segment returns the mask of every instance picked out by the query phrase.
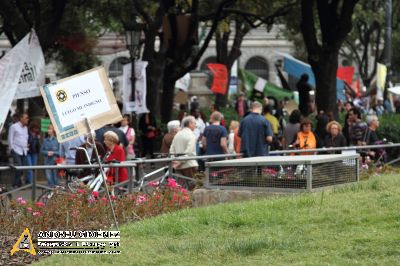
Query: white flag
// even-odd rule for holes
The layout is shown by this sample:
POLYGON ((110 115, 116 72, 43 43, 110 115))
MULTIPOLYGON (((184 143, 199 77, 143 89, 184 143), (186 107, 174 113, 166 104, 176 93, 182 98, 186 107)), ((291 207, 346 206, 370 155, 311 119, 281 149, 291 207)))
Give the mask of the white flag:
POLYGON ((28 47, 28 56, 25 60, 19 80, 18 87, 14 99, 19 99, 40 96, 39 87, 45 84, 45 65, 44 56, 40 45, 39 40, 34 30, 32 30, 32 35, 29 42, 28 47))
POLYGON ((177 88, 182 90, 186 92, 188 91, 190 85, 191 77, 189 73, 186 73, 185 75, 176 81, 175 86, 177 88))
POLYGON ((127 64, 123 66, 123 95, 122 95, 124 107, 124 113, 134 112, 138 114, 145 113, 149 112, 146 105, 147 82, 146 77, 146 68, 149 62, 145 61, 135 61, 135 101, 132 101, 131 94, 132 94, 131 79, 131 63, 127 64))
POLYGON ((266 80, 262 78, 258 78, 255 84, 254 89, 258 91, 263 92, 264 90, 264 88, 267 83, 267 81, 266 80))
POLYGON ((1 97, 0 112, 0 131, 2 130, 6 118, 17 89, 18 84, 20 76, 22 71, 23 65, 28 55, 29 49, 28 50, 29 42, 29 33, 0 60, 0 93, 1 97))

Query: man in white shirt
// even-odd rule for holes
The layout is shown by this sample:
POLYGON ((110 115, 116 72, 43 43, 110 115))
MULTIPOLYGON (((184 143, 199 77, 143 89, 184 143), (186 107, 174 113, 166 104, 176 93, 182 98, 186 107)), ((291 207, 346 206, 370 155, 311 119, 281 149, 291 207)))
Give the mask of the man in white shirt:
MULTIPOLYGON (((14 162, 14 165, 19 166, 24 166, 28 165, 27 156, 28 148, 29 150, 28 143, 28 138, 29 138, 27 125, 29 121, 29 117, 27 113, 23 113, 19 118, 19 121, 15 123, 10 127, 8 137, 8 144, 9 150, 14 162)), ((14 180, 13 185, 15 187, 21 187, 21 179, 22 171, 16 171, 14 180)))
MULTIPOLYGON (((178 132, 175 136, 171 145, 170 150, 170 154, 174 155, 175 154, 186 154, 183 156, 196 156, 196 137, 193 131, 195 130, 196 126, 196 119, 192 116, 186 116, 182 121, 183 129, 178 132)), ((175 162, 174 166, 176 167, 177 172, 185 176, 189 177, 193 177, 194 174, 198 165, 197 160, 189 160, 185 161, 179 161, 175 162)))
POLYGON ((204 132, 204 130, 206 126, 202 118, 201 119, 200 111, 197 109, 195 109, 192 113, 192 114, 195 118, 196 122, 196 127, 193 131, 196 137, 196 153, 197 155, 201 155, 200 153, 200 149, 202 144, 201 142, 201 138, 204 132))

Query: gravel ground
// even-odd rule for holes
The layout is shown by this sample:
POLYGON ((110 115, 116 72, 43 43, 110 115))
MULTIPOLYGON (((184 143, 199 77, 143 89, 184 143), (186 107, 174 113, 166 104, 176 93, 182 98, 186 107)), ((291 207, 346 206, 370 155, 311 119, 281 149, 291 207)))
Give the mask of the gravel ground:
POLYGON ((14 265, 16 266, 30 264, 46 256, 42 255, 38 255, 34 256, 28 253, 23 251, 19 251, 15 253, 11 256, 10 252, 13 246, 18 239, 19 236, 1 236, 0 234, 0 266, 7 265, 14 265))

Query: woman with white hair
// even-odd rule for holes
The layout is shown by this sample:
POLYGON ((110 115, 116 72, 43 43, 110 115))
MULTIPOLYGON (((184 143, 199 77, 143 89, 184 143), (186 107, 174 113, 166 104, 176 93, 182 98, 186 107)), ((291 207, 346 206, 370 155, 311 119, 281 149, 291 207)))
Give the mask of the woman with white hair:
POLYGON ((180 121, 178 120, 173 120, 169 122, 168 122, 167 126, 168 130, 168 133, 165 134, 163 138, 160 150, 161 154, 162 153, 168 154, 173 140, 177 132, 179 131, 180 127, 180 121))
MULTIPOLYGON (((106 158, 106 162, 110 162, 114 160, 118 162, 121 162, 126 161, 125 153, 123 149, 119 144, 118 146, 119 140, 118 136, 115 132, 111 131, 108 131, 104 133, 104 142, 107 149, 107 152, 110 152, 110 155, 106 158)), ((118 182, 122 182, 127 180, 128 178, 128 173, 126 168, 121 166, 118 170, 118 182)), ((116 168, 111 168, 108 170, 107 177, 107 181, 111 183, 117 182, 116 181, 116 168)))

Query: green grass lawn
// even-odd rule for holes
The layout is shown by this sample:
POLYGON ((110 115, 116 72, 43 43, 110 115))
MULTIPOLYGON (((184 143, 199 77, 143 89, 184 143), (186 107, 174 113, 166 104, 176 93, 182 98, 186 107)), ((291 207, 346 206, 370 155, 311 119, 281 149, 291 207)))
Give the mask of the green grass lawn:
POLYGON ((47 259, 40 261, 39 265, 216 265, 358 265, 400 265, 400 175, 386 175, 323 193, 306 194, 275 198, 186 210, 123 226, 121 230, 122 255, 54 255, 47 259))

